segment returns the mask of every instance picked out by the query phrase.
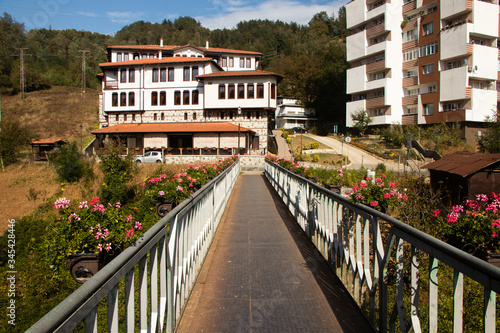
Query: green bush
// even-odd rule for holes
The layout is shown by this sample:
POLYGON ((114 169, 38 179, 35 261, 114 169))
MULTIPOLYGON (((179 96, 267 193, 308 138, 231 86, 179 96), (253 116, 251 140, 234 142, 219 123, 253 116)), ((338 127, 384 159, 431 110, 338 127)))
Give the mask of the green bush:
POLYGON ((312 150, 313 149, 318 149, 320 145, 319 144, 318 142, 312 142, 310 146, 312 150))
POLYGON ((283 130, 281 135, 284 139, 288 139, 289 133, 287 130, 283 130))
POLYGON ((71 143, 61 148, 60 152, 56 155, 54 160, 56 172, 60 182, 67 182, 71 183, 79 181, 82 177, 86 176, 92 178, 93 174, 92 168, 90 167, 89 162, 85 160, 83 154, 80 152, 76 142, 71 142, 71 143))
POLYGON ((313 162, 317 162, 315 163, 319 162, 320 158, 319 155, 315 154, 314 153, 312 160, 313 158, 313 162))
POLYGON ((132 156, 126 156, 122 157, 120 154, 120 149, 117 147, 112 147, 107 155, 104 156, 100 165, 101 170, 104 176, 104 181, 100 191, 100 196, 104 202, 116 202, 125 203, 127 200, 127 190, 128 192, 127 184, 132 178, 136 171, 136 167, 132 160, 132 156))

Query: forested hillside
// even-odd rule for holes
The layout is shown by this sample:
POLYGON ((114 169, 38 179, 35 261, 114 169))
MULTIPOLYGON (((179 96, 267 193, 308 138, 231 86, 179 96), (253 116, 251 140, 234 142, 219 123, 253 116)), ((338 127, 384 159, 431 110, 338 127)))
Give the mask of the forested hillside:
POLYGON ((280 21, 256 20, 240 22, 235 29, 223 29, 209 30, 191 17, 180 17, 174 20, 164 20, 160 23, 154 23, 139 21, 124 27, 113 36, 84 31, 35 29, 26 32, 22 22, 18 22, 6 12, 0 19, 0 93, 5 94, 18 94, 20 85, 20 49, 23 48, 27 92, 47 88, 53 85, 82 86, 82 51, 86 51, 86 79, 87 86, 95 89, 100 88, 96 76, 100 71, 98 64, 106 61, 106 47, 110 45, 131 44, 159 44, 161 37, 166 45, 184 45, 189 43, 203 47, 208 40, 213 47, 229 48, 262 52, 263 56, 262 63, 263 69, 273 71, 286 76, 279 87, 279 94, 287 96, 300 98, 307 107, 315 107, 318 111, 319 123, 324 124, 325 130, 330 129, 330 123, 343 123, 345 112, 345 72, 347 65, 345 58, 345 9, 343 6, 337 14, 322 12, 313 16, 308 25, 303 26, 295 23, 285 23, 280 21))

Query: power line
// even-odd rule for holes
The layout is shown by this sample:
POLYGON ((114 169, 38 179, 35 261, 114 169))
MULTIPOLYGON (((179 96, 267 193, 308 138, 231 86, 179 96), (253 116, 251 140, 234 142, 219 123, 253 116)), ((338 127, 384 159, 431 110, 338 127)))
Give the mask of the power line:
POLYGON ((86 82, 86 53, 92 52, 89 50, 81 50, 78 52, 82 52, 82 92, 82 96, 85 96, 86 82))
POLYGON ((19 58, 20 56, 20 85, 21 99, 25 99, 26 90, 25 85, 25 79, 24 60, 24 56, 31 56, 31 54, 25 54, 24 51, 25 50, 29 48, 18 48, 20 51, 19 58))

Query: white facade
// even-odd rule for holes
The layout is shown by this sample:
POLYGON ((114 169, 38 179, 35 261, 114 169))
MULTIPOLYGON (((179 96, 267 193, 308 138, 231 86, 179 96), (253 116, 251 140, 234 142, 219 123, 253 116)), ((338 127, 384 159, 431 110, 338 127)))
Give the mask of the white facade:
POLYGON ((299 100, 294 98, 278 97, 278 104, 276 109, 275 116, 276 123, 275 128, 290 129, 296 127, 301 127, 307 129, 311 128, 313 124, 317 119, 315 109, 309 108, 304 108, 299 100))
POLYGON ((346 107, 346 127, 353 127, 351 114, 359 110, 366 110, 373 121, 371 125, 407 124, 411 123, 426 124, 445 122, 464 122, 469 126, 475 122, 480 126, 490 112, 497 109, 497 83, 499 76, 499 52, 497 47, 499 35, 499 9, 498 0, 486 1, 476 0, 390 1, 353 0, 346 5, 347 27, 352 33, 347 39, 347 60, 352 64, 347 73, 347 93, 353 97, 346 107))
MULTIPOLYGON (((257 70, 261 54, 256 52, 211 48, 207 45, 204 49, 190 45, 178 47, 160 45, 132 46, 112 46, 107 49, 109 62, 100 64, 102 71, 102 94, 100 98, 100 130, 95 133, 112 135, 114 126, 126 124, 152 124, 187 123, 184 133, 162 134, 143 133, 139 137, 134 133, 133 147, 166 147, 178 142, 179 147, 190 148, 214 147, 221 148, 237 147, 237 142, 251 152, 262 153, 267 149, 267 114, 276 110, 276 90, 281 77, 274 73, 257 70), (208 124, 216 122, 229 123, 239 127, 233 127, 233 132, 213 134, 217 139, 215 143, 204 129, 202 133, 191 133, 188 123, 208 124), (240 133, 240 141, 237 137, 241 127, 246 134, 240 133), (224 87, 224 96, 221 96, 220 87, 224 87), (190 138, 179 138, 180 134, 190 138), (176 137, 172 142, 170 136, 176 137)), ((211 131, 217 132, 213 125, 210 126, 211 131)), ((127 137, 126 132, 120 136, 127 137)))

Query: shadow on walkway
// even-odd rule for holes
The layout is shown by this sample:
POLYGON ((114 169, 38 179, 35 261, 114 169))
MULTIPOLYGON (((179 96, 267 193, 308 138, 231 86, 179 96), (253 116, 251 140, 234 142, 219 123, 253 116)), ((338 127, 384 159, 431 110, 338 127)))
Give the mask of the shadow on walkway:
POLYGON ((262 174, 245 174, 240 176, 194 289, 177 332, 373 332, 372 328, 334 273, 291 216, 286 208, 262 174))

